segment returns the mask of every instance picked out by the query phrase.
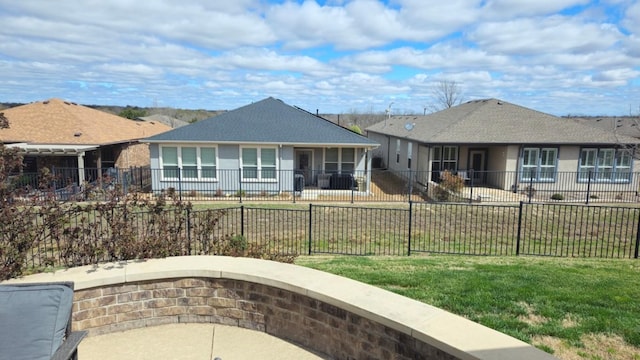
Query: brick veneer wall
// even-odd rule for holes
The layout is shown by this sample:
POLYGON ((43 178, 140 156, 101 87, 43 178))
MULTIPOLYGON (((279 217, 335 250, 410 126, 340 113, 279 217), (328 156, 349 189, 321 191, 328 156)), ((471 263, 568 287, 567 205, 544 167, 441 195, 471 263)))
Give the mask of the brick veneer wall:
POLYGON ((293 342, 336 359, 435 359, 452 360, 457 358, 410 336, 345 310, 310 297, 270 286, 237 280, 210 278, 182 278, 114 285, 75 291, 73 324, 74 330, 87 330, 94 335, 129 329, 173 323, 212 323, 237 326, 265 332, 276 337, 293 342))
POLYGON ((145 143, 131 143, 127 144, 122 144, 120 150, 118 157, 115 160, 115 166, 119 168, 125 168, 140 166, 148 166, 150 162, 150 156, 149 145, 145 143))

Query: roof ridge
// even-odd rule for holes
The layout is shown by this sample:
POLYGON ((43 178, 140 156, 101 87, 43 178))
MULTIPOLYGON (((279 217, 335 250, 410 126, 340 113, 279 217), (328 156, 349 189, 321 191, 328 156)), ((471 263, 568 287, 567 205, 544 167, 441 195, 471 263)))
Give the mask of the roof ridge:
MULTIPOLYGON (((459 117, 453 121, 447 122, 446 126, 445 126, 438 131, 433 134, 433 138, 437 136, 448 130, 458 124, 462 122, 472 114, 480 109, 480 107, 472 107, 471 111, 467 111, 463 116, 459 117)), ((443 112, 447 110, 453 109, 457 107, 462 106, 469 104, 473 101, 477 102, 478 101, 482 101, 481 107, 487 105, 490 99, 480 99, 476 100, 472 100, 460 105, 447 108, 438 112, 443 112)))

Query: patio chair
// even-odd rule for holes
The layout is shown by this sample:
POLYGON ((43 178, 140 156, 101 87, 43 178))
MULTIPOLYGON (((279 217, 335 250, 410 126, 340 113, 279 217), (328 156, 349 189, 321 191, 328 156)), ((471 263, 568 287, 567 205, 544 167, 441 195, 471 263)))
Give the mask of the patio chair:
POLYGON ((77 359, 77 347, 86 334, 85 331, 71 332, 71 320, 73 301, 73 282, 60 283, 6 284, 0 286, 0 358, 16 360, 26 359, 33 360, 58 360, 77 359))

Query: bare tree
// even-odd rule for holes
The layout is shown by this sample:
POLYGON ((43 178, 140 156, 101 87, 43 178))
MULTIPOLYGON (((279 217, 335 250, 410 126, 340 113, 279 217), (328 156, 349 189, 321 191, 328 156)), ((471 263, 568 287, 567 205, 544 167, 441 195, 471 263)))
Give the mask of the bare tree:
MULTIPOLYGON (((462 102, 462 96, 461 89, 458 83, 455 81, 442 80, 435 85, 432 91, 433 96, 435 104, 428 106, 432 111, 437 111, 449 108, 458 105, 462 102)), ((425 114, 426 112, 426 106, 425 107, 425 114)))

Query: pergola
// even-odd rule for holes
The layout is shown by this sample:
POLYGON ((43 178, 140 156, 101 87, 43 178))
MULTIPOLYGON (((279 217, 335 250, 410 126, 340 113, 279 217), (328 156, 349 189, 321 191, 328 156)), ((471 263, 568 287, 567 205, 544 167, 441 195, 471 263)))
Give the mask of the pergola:
POLYGON ((85 179, 84 171, 84 157, 86 152, 98 149, 98 145, 53 144, 39 144, 17 143, 4 145, 10 148, 18 148, 24 155, 45 156, 76 156, 78 164, 78 178, 80 183, 83 183, 85 179))

